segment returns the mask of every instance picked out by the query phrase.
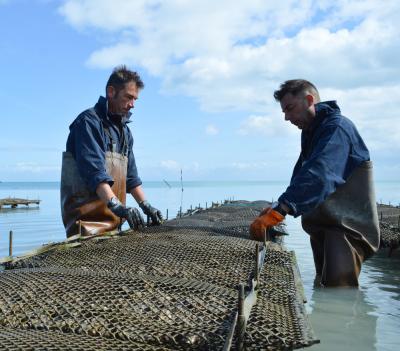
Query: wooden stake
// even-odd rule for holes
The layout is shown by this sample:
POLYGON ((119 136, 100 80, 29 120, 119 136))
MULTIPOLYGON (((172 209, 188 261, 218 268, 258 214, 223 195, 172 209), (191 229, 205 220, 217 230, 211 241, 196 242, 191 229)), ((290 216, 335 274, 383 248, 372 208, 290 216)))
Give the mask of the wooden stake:
POLYGON ((13 236, 13 231, 10 231, 9 234, 9 256, 11 257, 13 252, 12 252, 13 236))

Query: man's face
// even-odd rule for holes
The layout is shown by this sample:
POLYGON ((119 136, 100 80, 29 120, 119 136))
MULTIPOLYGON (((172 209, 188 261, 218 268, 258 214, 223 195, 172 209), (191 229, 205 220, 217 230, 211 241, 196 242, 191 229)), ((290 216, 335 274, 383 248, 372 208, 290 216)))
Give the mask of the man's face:
POLYGON ((285 120, 289 121, 300 129, 307 129, 311 123, 315 115, 314 104, 314 99, 312 95, 308 95, 300 93, 295 96, 290 93, 288 93, 281 99, 280 104, 283 112, 285 116, 285 120))
POLYGON ((123 116, 127 115, 130 110, 134 107, 135 102, 138 98, 139 93, 139 89, 137 87, 135 82, 129 82, 125 84, 124 88, 117 93, 114 87, 109 86, 107 90, 108 106, 110 113, 117 114, 123 116))

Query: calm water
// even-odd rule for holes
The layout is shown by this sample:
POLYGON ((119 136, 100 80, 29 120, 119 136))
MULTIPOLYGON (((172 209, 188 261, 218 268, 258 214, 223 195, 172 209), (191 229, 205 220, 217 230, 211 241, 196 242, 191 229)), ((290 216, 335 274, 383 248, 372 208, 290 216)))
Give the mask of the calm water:
MULTIPOLYGON (((307 236, 302 230, 299 219, 288 217, 287 228, 290 234, 286 241, 286 247, 295 251, 308 301, 307 308, 313 328, 321 344, 308 348, 313 351, 322 350, 400 350, 400 253, 396 252, 395 257, 387 258, 385 252, 380 253, 365 263, 360 278, 360 289, 313 289, 314 269, 312 255, 307 236)), ((40 206, 26 209, 4 209, 0 211, 0 256, 8 255, 8 231, 14 230, 14 254, 18 255, 47 242, 64 240, 65 236, 60 214, 59 199, 59 183, 0 183, 0 198, 11 196, 42 200, 40 206)), ((207 204, 229 198, 251 200, 275 200, 285 188, 286 183, 280 182, 185 182, 183 193, 179 182, 170 182, 171 189, 163 182, 146 182, 144 186, 149 202, 162 210, 165 216, 167 208, 170 216, 175 216, 182 204, 184 211, 191 206, 207 204)), ((377 182, 376 187, 378 200, 398 205, 400 201, 400 182, 377 182)), ((134 205, 133 200, 129 198, 128 203, 134 205)))

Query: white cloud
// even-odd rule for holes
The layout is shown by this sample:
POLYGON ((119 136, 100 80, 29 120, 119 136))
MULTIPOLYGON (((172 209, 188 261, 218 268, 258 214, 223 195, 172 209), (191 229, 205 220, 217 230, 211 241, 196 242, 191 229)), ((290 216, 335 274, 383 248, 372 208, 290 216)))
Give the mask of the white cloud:
POLYGON ((197 172, 198 171, 201 169, 200 164, 197 162, 196 161, 192 162, 188 167, 185 167, 185 169, 197 172))
POLYGON ((165 170, 170 171, 174 171, 174 172, 183 170, 183 172, 187 171, 194 172, 201 170, 201 168, 199 162, 195 161, 193 161, 189 163, 182 164, 177 161, 173 160, 164 160, 160 162, 160 167, 165 170))
POLYGON ((260 133, 265 134, 277 132, 275 125, 267 116, 276 116, 276 105, 271 94, 283 80, 299 77, 309 79, 319 87, 327 99, 337 99, 346 114, 357 122, 373 148, 396 149, 399 133, 396 113, 400 103, 398 58, 400 54, 400 27, 397 22, 400 15, 400 3, 396 0, 366 0, 312 1, 282 0, 278 2, 259 0, 228 1, 198 0, 189 1, 173 0, 166 2, 151 0, 147 1, 66 0, 59 10, 70 25, 80 30, 87 28, 106 32, 113 39, 90 55, 87 62, 90 66, 108 68, 123 63, 146 70, 162 80, 164 92, 182 94, 193 97, 205 111, 243 110, 252 115, 242 125, 240 130, 242 134, 260 133), (390 92, 390 100, 384 92, 390 92), (394 135, 386 140, 384 136, 394 135))
POLYGON ((207 125, 205 131, 207 135, 213 136, 218 134, 219 132, 218 128, 212 124, 208 124, 210 125, 207 125))
MULTIPOLYGON (((165 74, 172 68, 178 69, 170 74, 184 84, 192 79, 201 78, 200 84, 215 82, 222 76, 237 80, 253 71, 265 74, 252 76, 253 80, 270 79, 281 80, 276 74, 290 72, 290 65, 294 66, 292 71, 303 74, 315 71, 315 63, 327 65, 326 61, 334 63, 327 66, 352 68, 364 72, 370 66, 376 64, 382 68, 389 58, 382 57, 392 48, 399 50, 397 38, 399 31, 397 21, 400 6, 397 1, 386 1, 384 6, 378 1, 354 1, 322 2, 283 0, 278 3, 270 1, 198 1, 184 2, 177 0, 164 3, 144 0, 127 2, 122 0, 111 2, 104 0, 68 0, 60 8, 60 12, 70 24, 78 28, 87 27, 115 32, 115 43, 94 53, 89 61, 92 65, 113 65, 117 62, 129 60, 133 64, 139 64, 152 71, 154 56, 158 57, 160 73, 165 74), (346 29, 350 20, 357 24, 346 29), (294 32, 289 36, 285 35, 285 31, 294 32), (359 56, 366 51, 370 56, 359 56), (314 17, 318 12, 320 17, 314 17), (338 58, 340 65, 336 66, 338 58)), ((393 59, 389 68, 395 68, 393 59)))
POLYGON ((45 152, 57 153, 58 154, 64 150, 51 146, 44 146, 32 144, 26 144, 16 143, 14 139, 9 141, 3 139, 1 144, 0 145, 0 152, 23 152, 27 150, 31 151, 30 152, 34 151, 45 152))
POLYGON ((173 160, 163 160, 162 162, 161 160, 160 166, 165 169, 170 170, 180 170, 181 168, 180 164, 177 161, 173 160))
POLYGON ((336 98, 343 114, 351 119, 355 124, 366 142, 367 146, 372 150, 379 150, 388 149, 392 152, 400 152, 400 123, 396 123, 399 117, 398 108, 399 101, 397 99, 400 95, 400 84, 391 86, 367 86, 354 89, 341 90, 333 89, 322 90, 321 95, 326 97, 333 96, 336 98))
POLYGON ((233 168, 241 170, 257 170, 264 169, 268 168, 271 164, 268 162, 233 162, 230 166, 233 168))
POLYGON ((90 26, 99 28, 110 31, 118 31, 122 28, 129 28, 134 27, 138 28, 148 26, 151 19, 149 10, 154 6, 157 6, 158 1, 146 0, 137 0, 133 1, 119 0, 108 1, 106 0, 73 0, 69 1, 65 1, 63 5, 59 8, 59 12, 63 15, 72 26, 82 28, 90 26))
POLYGON ((20 172, 37 173, 41 173, 55 171, 60 171, 61 167, 60 166, 50 165, 45 165, 39 164, 35 162, 20 162, 14 165, 11 165, 7 168, 20 172))
POLYGON ((274 112, 270 114, 275 117, 252 115, 243 120, 239 129, 237 133, 244 136, 253 135, 274 136, 278 136, 298 134, 297 129, 292 126, 287 122, 285 122, 282 112, 280 112, 277 108, 273 109, 270 109, 274 112))
POLYGON ((275 134, 274 121, 270 117, 260 116, 256 116, 254 115, 247 118, 242 124, 239 130, 239 134, 243 135, 254 134, 261 134, 270 136, 275 134))

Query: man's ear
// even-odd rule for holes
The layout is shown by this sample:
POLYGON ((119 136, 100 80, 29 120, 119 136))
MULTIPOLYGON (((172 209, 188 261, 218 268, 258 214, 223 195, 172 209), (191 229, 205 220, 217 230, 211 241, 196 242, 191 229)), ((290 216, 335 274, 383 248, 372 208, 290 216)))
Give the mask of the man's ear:
POLYGON ((114 97, 115 95, 115 88, 112 86, 108 86, 106 90, 107 98, 110 99, 114 97))
POLYGON ((315 101, 315 99, 313 95, 309 94, 307 94, 306 97, 307 102, 308 106, 309 107, 313 105, 314 105, 315 101))

